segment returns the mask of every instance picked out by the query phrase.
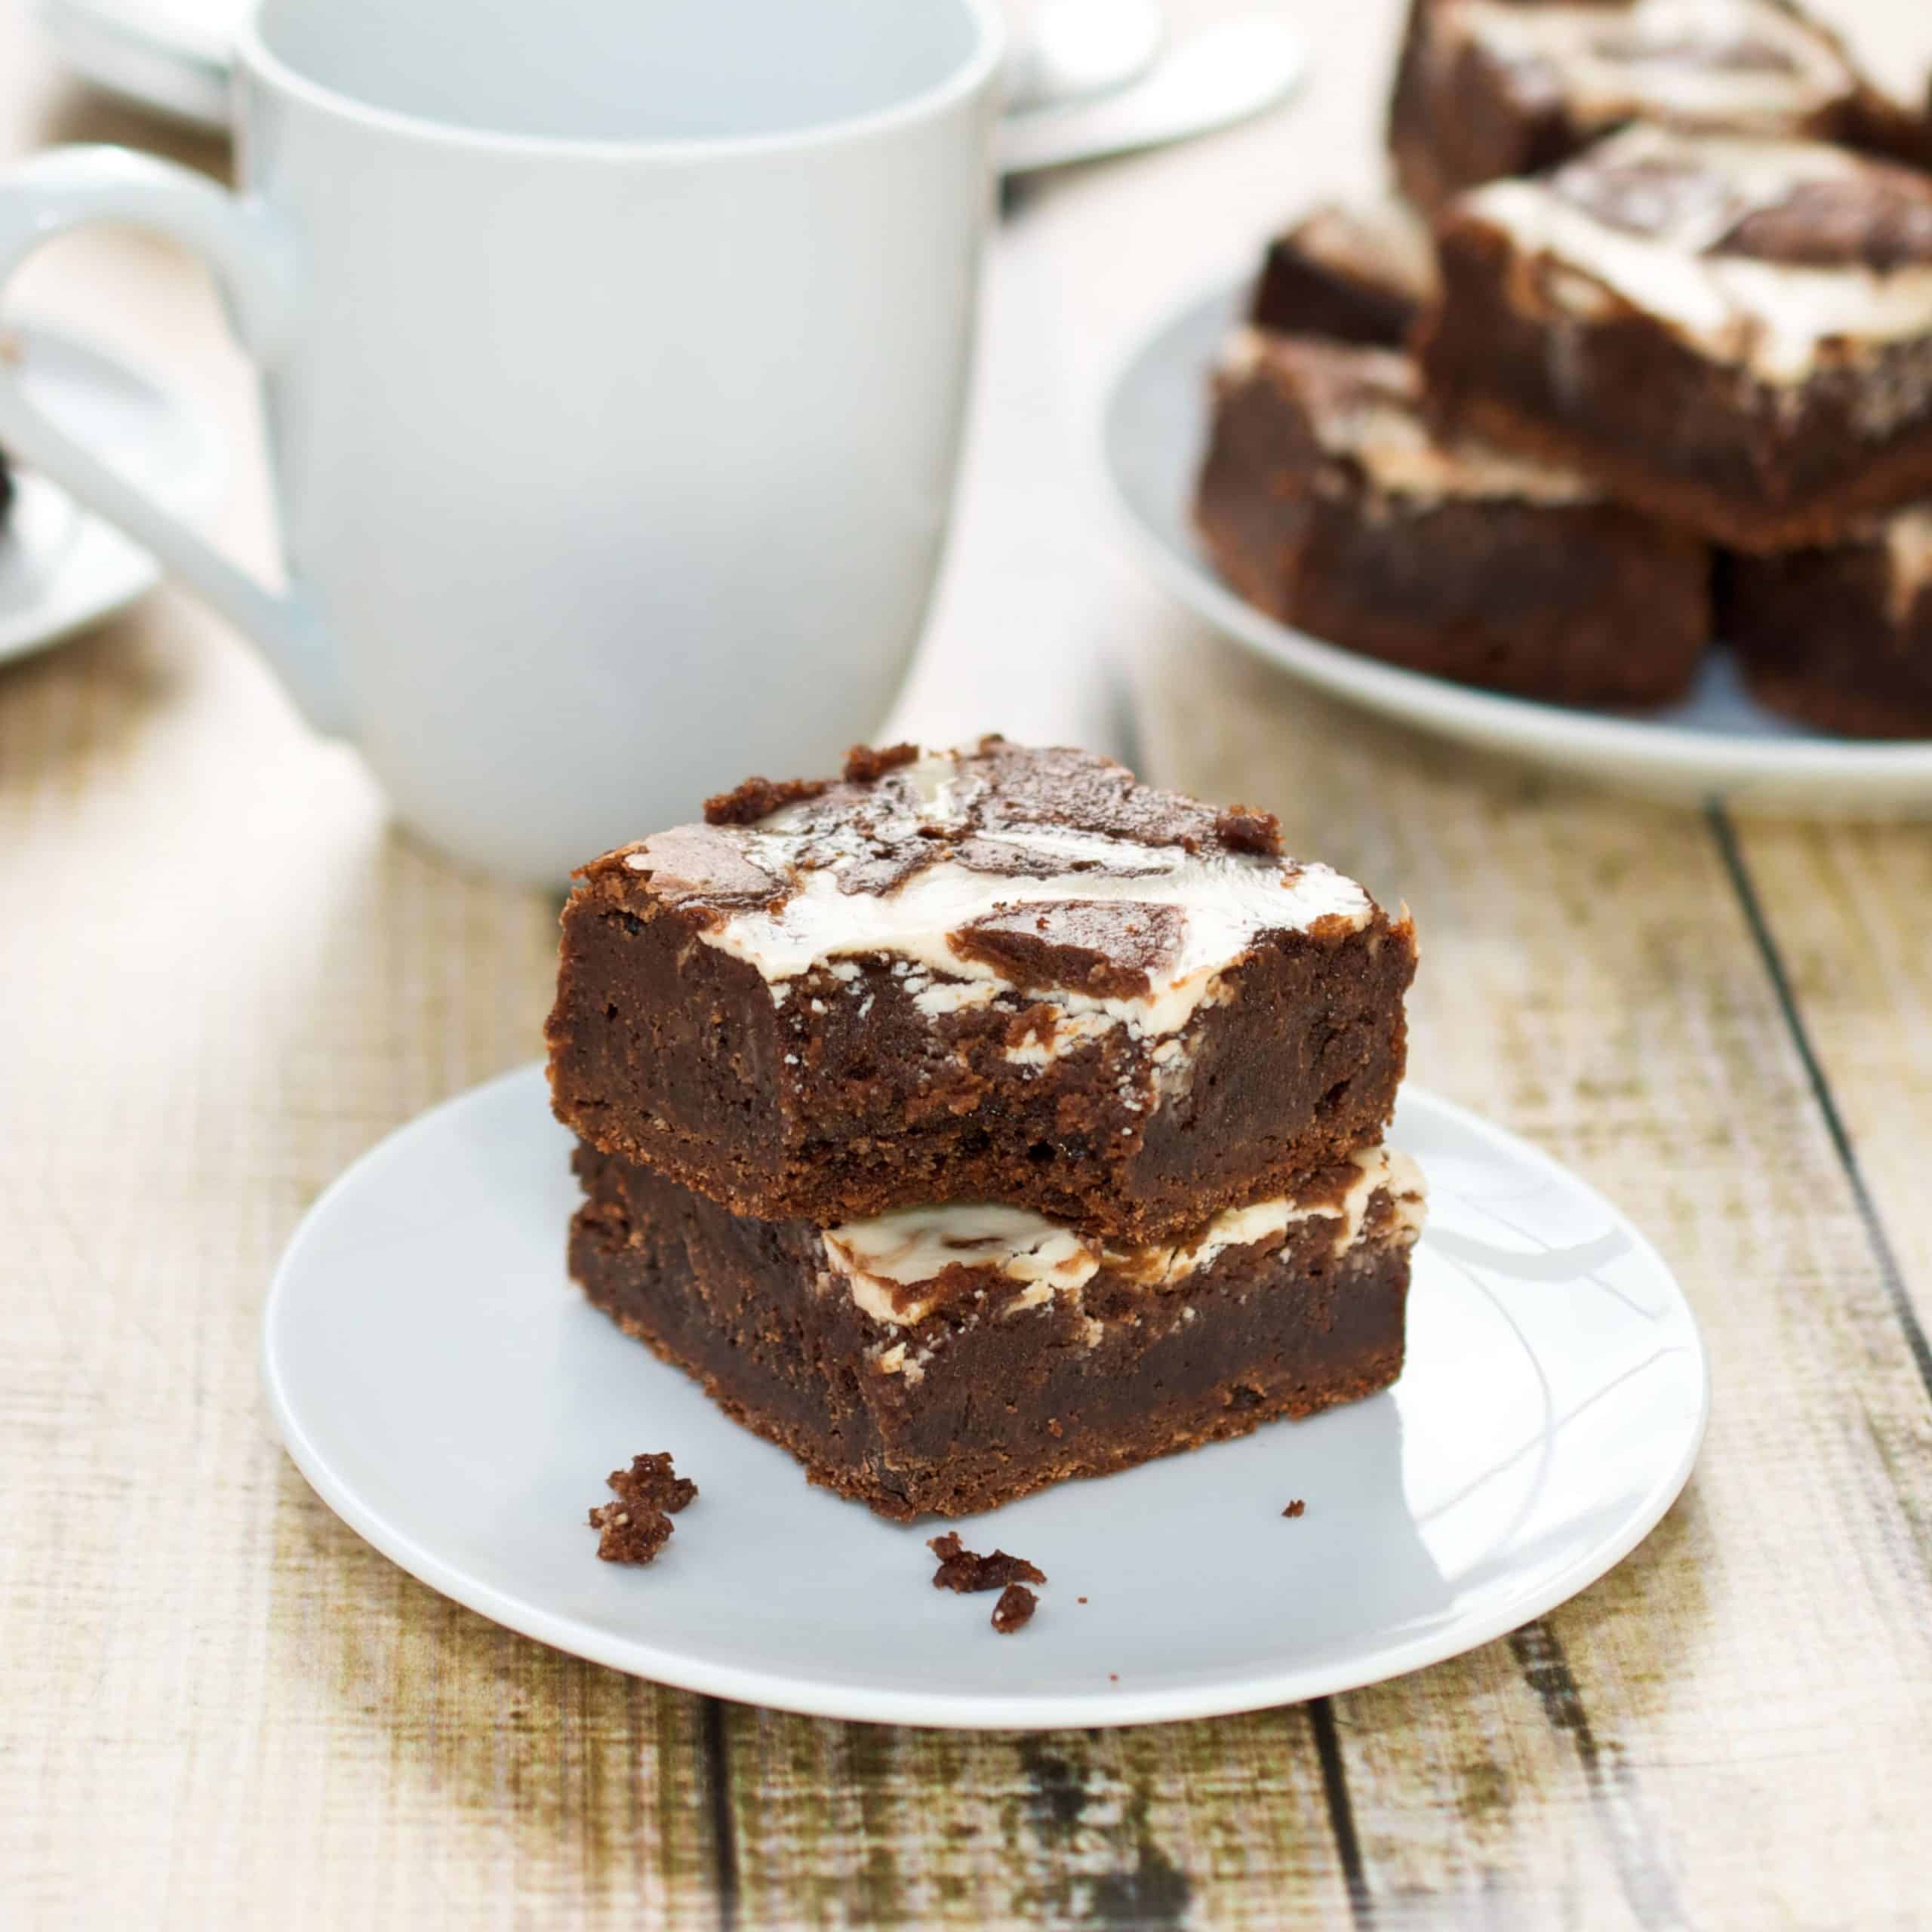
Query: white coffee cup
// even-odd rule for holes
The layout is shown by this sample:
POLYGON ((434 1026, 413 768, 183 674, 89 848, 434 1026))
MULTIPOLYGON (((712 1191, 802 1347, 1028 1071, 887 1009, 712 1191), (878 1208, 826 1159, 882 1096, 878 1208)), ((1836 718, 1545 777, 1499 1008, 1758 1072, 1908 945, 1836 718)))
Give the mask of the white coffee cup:
POLYGON ((242 345, 260 368, 290 589, 260 586, 43 418, 0 368, 0 441, 150 549, 262 647, 313 723, 357 742, 405 822, 451 855, 506 877, 549 883, 608 846, 690 815, 702 796, 745 775, 817 772, 884 717, 921 625, 948 517, 968 376, 1001 35, 992 0, 266 0, 238 45, 238 194, 161 162, 111 147, 51 149, 0 175, 0 277, 54 234, 94 220, 128 220, 178 238, 213 266, 242 345))

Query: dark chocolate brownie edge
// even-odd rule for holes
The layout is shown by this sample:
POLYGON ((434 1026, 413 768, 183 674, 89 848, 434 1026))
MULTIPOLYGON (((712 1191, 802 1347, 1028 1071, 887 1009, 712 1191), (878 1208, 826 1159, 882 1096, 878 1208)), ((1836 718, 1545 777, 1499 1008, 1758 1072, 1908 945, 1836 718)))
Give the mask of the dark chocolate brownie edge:
POLYGON ((1709 549, 1702 542, 1610 502, 1538 506, 1506 500, 1454 500, 1371 513, 1364 484, 1352 497, 1333 488, 1334 464, 1315 455, 1284 401, 1263 384, 1228 391, 1221 398, 1196 502, 1196 525, 1221 576, 1257 608, 1329 642, 1400 666, 1515 694, 1570 703, 1643 705, 1669 701, 1688 686, 1709 636, 1709 549))
POLYGON ((1331 268, 1305 254, 1288 235, 1271 242, 1251 306, 1250 318, 1256 327, 1284 333, 1304 333, 1371 346, 1401 347, 1417 316, 1419 304, 1391 288, 1331 268))
POLYGON ((1586 133, 1576 127, 1559 98, 1532 105, 1512 92, 1509 73, 1474 43, 1448 50, 1441 44, 1434 0, 1414 0, 1405 31, 1389 111, 1388 143, 1398 180, 1409 198, 1432 212, 1466 188, 1502 177, 1527 174, 1553 167, 1575 153, 1601 130, 1586 133))
POLYGON ((1453 429, 1584 473, 1632 508, 1741 552, 1761 552, 1839 541, 1871 513, 1932 492, 1932 409, 1881 438, 1863 432, 1857 417, 1864 383, 1893 383, 1909 394, 1932 382, 1932 346, 1903 344, 1888 352, 1899 364, 1875 377, 1846 374, 1806 386, 1796 413, 1784 396, 1681 345, 1664 325, 1634 309, 1601 323, 1552 322, 1525 312, 1506 295, 1516 260, 1506 240, 1480 222, 1451 212, 1436 228, 1444 293, 1418 322, 1414 346, 1432 401, 1453 429))
POLYGON ((996 1199, 1126 1239, 1152 1239, 1190 1229, 1220 1210, 1278 1193, 1291 1177, 1375 1143, 1390 1118, 1406 1056, 1402 1001, 1415 968, 1414 927, 1377 912, 1366 928, 1343 934, 1265 934, 1226 977, 1232 998, 1204 1007, 1185 1032, 1186 1079, 1164 1075, 1123 1028, 1036 1068, 1010 1058, 1011 1019, 996 1010, 971 1008, 935 1021, 920 1015, 888 961, 873 961, 856 980, 805 981, 780 1010, 757 974, 697 938, 672 913, 646 918, 583 893, 567 906, 558 998, 549 1026, 553 1103, 559 1118, 601 1150, 651 1166, 746 1215, 834 1224, 915 1201, 996 1199))
POLYGON ((1820 731, 1848 737, 1894 739, 1932 737, 1932 590, 1921 587, 1903 608, 1895 607, 1890 561, 1883 543, 1877 540, 1824 549, 1796 550, 1768 557, 1727 556, 1721 571, 1721 631, 1738 654, 1749 687, 1766 706, 1820 731))
POLYGON ((591 1158, 583 1166, 593 1193, 572 1226, 570 1269, 591 1301, 663 1360, 694 1377, 727 1414, 799 1460, 810 1478, 894 1519, 973 1514, 1071 1477, 1102 1474, 1364 1397, 1388 1386, 1401 1373, 1409 1257, 1406 1247, 1378 1238, 1392 1211, 1385 1195, 1370 1211, 1367 1244, 1334 1262, 1320 1225, 1281 1250, 1233 1250, 1180 1289, 1122 1291, 1098 1321, 1059 1304, 959 1324, 917 1375, 883 1374, 874 1359, 881 1331, 839 1288, 820 1284, 793 1231, 735 1217, 650 1174, 591 1158))

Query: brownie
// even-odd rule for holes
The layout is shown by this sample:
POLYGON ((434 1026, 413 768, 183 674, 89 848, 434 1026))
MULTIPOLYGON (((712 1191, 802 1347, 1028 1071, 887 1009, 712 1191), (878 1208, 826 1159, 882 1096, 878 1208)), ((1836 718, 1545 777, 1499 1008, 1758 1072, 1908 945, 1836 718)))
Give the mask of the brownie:
POLYGON ((1844 544, 1758 556, 1727 556, 1721 574, 1720 628, 1738 653, 1749 686, 1767 706, 1826 732, 1867 738, 1932 737, 1932 503, 1922 503, 1878 521, 1844 544))
POLYGON ((1392 200, 1356 207, 1330 203, 1318 208, 1271 241, 1252 300, 1250 320, 1258 328, 1399 348, 1435 288, 1433 245, 1422 219, 1401 203, 1392 200))
POLYGON ((555 1110, 583 1139, 753 1216, 835 1224, 909 1202, 995 1199, 1129 1238, 1155 1238, 1281 1190, 1291 1177, 1380 1140, 1404 1063, 1404 995, 1414 968, 1414 930, 1327 867, 1284 859, 1269 814, 1211 808, 1144 786, 1112 761, 1078 751, 1029 749, 992 738, 963 752, 857 753, 838 782, 749 785, 711 803, 706 820, 613 851, 586 868, 565 912, 558 999, 547 1028, 555 1110))
POLYGON ((1503 453, 1471 437, 1440 435, 1429 421, 1416 364, 1399 352, 1247 331, 1236 336, 1218 376, 1213 432, 1197 497, 1198 527, 1221 575, 1246 599, 1275 618, 1330 642, 1403 667, 1526 697, 1577 703, 1653 704, 1678 695, 1689 682, 1710 634, 1708 546, 1611 502, 1573 470, 1503 453))
POLYGON ((1406 1158, 1377 1149, 1306 1175, 1289 1195, 1219 1214, 1181 1243, 1121 1246, 1017 1210, 966 1203, 907 1210, 833 1228, 740 1216, 663 1175, 580 1145, 575 1164, 586 1196, 571 1232, 570 1270, 592 1302, 664 1359, 695 1377, 728 1414, 797 1457, 812 1479, 894 1518, 973 1514, 1072 1476, 1103 1473, 1374 1393, 1401 1371, 1410 1254, 1423 1210, 1420 1178, 1406 1158))
POLYGON ((1580 469, 1633 506, 1684 523, 1734 549, 1755 552, 1838 541, 1868 516, 1932 494, 1932 177, 1815 143, 1743 142, 1638 128, 1614 137, 1540 182, 1496 182, 1457 199, 1438 224, 1443 294, 1419 328, 1418 352, 1435 401, 1459 428, 1580 469))
POLYGON ((1460 189, 1500 178, 1537 174, 1562 163, 1606 134, 1632 122, 1659 123, 1686 131, 1837 141, 1892 150, 1918 137, 1908 120, 1860 77, 1838 37, 1780 0, 1414 0, 1400 56, 1389 118, 1389 140, 1399 182, 1417 204, 1433 209, 1460 189))

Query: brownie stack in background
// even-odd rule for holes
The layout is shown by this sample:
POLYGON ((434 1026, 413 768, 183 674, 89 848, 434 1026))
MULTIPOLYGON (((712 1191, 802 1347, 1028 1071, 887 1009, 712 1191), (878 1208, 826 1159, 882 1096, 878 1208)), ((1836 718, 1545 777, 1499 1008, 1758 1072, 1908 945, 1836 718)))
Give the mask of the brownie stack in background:
POLYGON ((1216 372, 1214 431, 1195 506, 1204 543, 1231 586, 1272 617, 1367 655, 1494 689, 1571 703, 1654 705, 1686 690, 1713 635, 1726 639, 1763 703, 1822 730, 1872 737, 1932 736, 1932 105, 1900 103, 1863 75, 1837 36, 1783 0, 1414 0, 1397 74, 1389 138, 1405 204, 1318 210, 1271 243, 1248 317, 1216 372))
POLYGON ((1422 1187, 1412 1163, 1382 1145, 1405 1059, 1403 1001, 1414 966, 1414 931, 1338 873, 1282 857, 1273 819, 1156 792, 1105 758, 986 740, 965 752, 856 752, 838 781, 748 784, 709 802, 705 819, 609 854, 586 868, 565 913, 558 998, 548 1029, 555 1109, 579 1137, 571 1272, 593 1302, 823 1483, 893 1518, 978 1511, 1069 1476, 1102 1472, 1374 1392, 1400 1373, 1411 1250, 1421 1225, 1422 1187))

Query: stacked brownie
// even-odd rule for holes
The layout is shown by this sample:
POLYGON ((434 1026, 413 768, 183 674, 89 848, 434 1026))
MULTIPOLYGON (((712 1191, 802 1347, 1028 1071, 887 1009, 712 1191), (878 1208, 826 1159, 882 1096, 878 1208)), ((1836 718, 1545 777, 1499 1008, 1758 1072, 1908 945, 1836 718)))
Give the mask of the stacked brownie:
POLYGON ((1404 189, 1435 213, 1426 260, 1398 221, 1324 209, 1272 242, 1249 320, 1217 374, 1214 431, 1196 507, 1204 541, 1230 584, 1277 619, 1393 663, 1523 695, 1572 703, 1655 704, 1687 686, 1715 621, 1764 703, 1827 731, 1875 737, 1932 734, 1932 174, 1884 155, 1932 160, 1932 114, 1908 112, 1863 79, 1837 39, 1781 0, 1416 0, 1398 76, 1390 140, 1404 189))
POLYGON ((1409 1251, 1420 1225, 1421 1186, 1411 1163, 1381 1146, 1403 1065, 1414 932, 1337 873, 1285 858, 1267 814, 1211 808, 1143 786, 1108 760, 989 740, 961 752, 858 752, 838 782, 749 784, 709 804, 705 820, 609 854, 586 868, 565 912, 558 1000, 548 1028, 555 1111, 577 1135, 584 1201, 571 1232, 571 1271, 593 1302, 823 1483, 892 1517, 978 1511, 1069 1476, 1101 1472, 1373 1392, 1400 1371, 1409 1251))
POLYGON ((1404 192, 1432 210, 1461 190, 1493 180, 1533 174, 1557 165, 1622 126, 1640 122, 1763 138, 1819 140, 1917 158, 1924 152, 1924 118, 1904 114, 1859 72, 1838 37, 1783 0, 1413 0, 1392 100, 1389 131, 1391 153, 1404 192))

